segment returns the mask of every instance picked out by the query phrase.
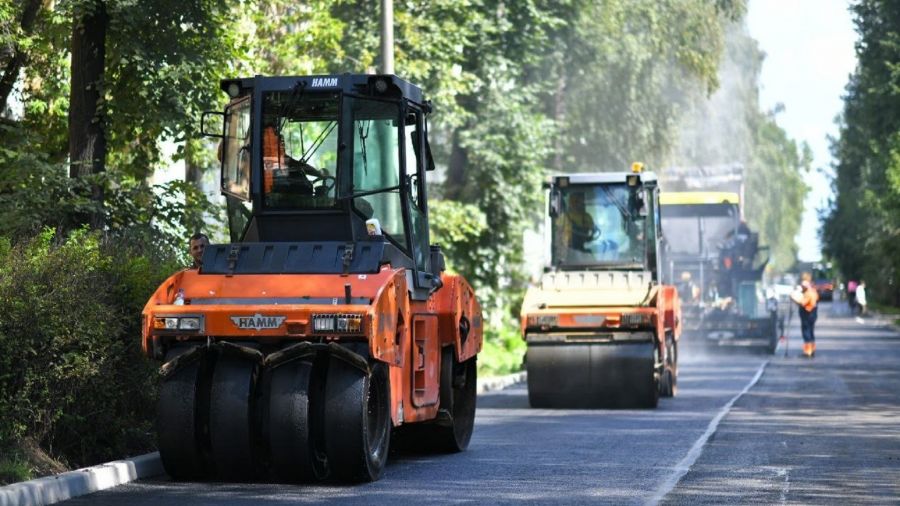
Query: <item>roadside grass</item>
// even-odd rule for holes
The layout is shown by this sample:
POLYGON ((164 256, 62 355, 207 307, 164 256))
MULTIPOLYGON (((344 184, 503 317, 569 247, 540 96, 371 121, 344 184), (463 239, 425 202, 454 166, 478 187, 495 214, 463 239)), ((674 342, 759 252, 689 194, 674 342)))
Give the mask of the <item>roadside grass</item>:
POLYGON ((872 310, 877 313, 888 316, 892 317, 893 324, 898 327, 900 327, 900 307, 882 304, 873 302, 871 305, 872 310))
POLYGON ((900 307, 891 306, 873 302, 871 305, 873 309, 879 313, 886 315, 893 315, 900 316, 900 307))
POLYGON ((29 480, 43 476, 48 476, 64 472, 70 469, 64 461, 54 458, 42 449, 33 438, 25 437, 14 442, 10 445, 0 446, 0 486, 29 480))
POLYGON ((0 486, 32 479, 31 467, 24 459, 17 455, 7 455, 0 458, 0 486))
POLYGON ((507 327, 486 329, 483 349, 478 356, 478 371, 479 377, 488 377, 504 375, 520 371, 522 368, 526 345, 517 328, 507 327))

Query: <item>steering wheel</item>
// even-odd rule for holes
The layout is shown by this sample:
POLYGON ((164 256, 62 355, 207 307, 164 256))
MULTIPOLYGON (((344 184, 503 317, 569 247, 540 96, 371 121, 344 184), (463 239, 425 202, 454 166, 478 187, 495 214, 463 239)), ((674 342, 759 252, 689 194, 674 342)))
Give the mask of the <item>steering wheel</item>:
POLYGON ((584 238, 584 242, 590 242, 594 241, 599 238, 601 234, 601 230, 596 226, 594 226, 590 229, 581 229, 574 226, 572 230, 572 234, 580 238, 584 238))
POLYGON ((335 186, 336 182, 336 178, 334 176, 326 175, 322 175, 315 177, 311 182, 311 184, 315 189, 319 183, 321 188, 325 188, 325 194, 333 190, 335 186))

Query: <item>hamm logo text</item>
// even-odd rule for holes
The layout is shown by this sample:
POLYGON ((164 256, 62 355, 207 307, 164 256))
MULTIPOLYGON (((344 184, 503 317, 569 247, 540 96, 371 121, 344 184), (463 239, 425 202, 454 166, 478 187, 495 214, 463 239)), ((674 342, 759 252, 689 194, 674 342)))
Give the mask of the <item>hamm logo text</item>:
POLYGON ((230 318, 239 329, 250 329, 254 330, 267 329, 274 329, 281 326, 286 317, 282 316, 264 316, 258 313, 253 316, 234 316, 230 318))
POLYGON ((334 77, 330 77, 328 78, 313 78, 312 80, 311 87, 315 88, 322 87, 338 87, 338 78, 334 77))

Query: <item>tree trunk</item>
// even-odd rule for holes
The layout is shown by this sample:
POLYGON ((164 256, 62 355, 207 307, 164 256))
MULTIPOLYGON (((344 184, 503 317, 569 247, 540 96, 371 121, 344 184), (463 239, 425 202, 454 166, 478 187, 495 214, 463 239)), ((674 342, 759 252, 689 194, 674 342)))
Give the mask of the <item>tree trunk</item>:
POLYGON ((184 149, 185 179, 186 182, 194 184, 198 189, 202 189, 202 181, 204 173, 202 165, 197 163, 195 150, 195 140, 190 139, 189 134, 186 138, 184 149))
MULTIPOLYGON (((553 118, 558 125, 564 125, 566 118, 567 68, 562 68, 558 70, 559 76, 557 80, 557 84, 553 99, 554 103, 553 118)), ((555 171, 559 172, 563 171, 563 149, 567 142, 563 142, 562 135, 558 138, 553 161, 553 167, 555 171)))
POLYGON ((451 200, 460 200, 463 196, 466 176, 465 171, 468 161, 466 150, 460 145, 459 136, 459 131, 457 128, 452 135, 452 144, 447 173, 444 185, 444 196, 451 200))
MULTIPOLYGON (((104 3, 97 1, 75 16, 71 44, 71 86, 69 118, 69 142, 70 176, 77 177, 101 173, 105 170, 106 142, 104 129, 105 123, 102 104, 105 63, 105 37, 108 20, 104 3)), ((103 227, 103 215, 101 211, 104 197, 102 186, 92 185, 91 197, 98 206, 88 219, 92 228, 98 229, 103 227)))
MULTIPOLYGON (((15 45, 10 59, 5 66, 2 77, 0 77, 0 114, 6 109, 6 103, 20 72, 26 61, 26 56, 21 47, 15 45)), ((36 20, 39 11, 42 5, 42 0, 28 0, 24 5, 20 24, 23 34, 30 35, 36 20)))

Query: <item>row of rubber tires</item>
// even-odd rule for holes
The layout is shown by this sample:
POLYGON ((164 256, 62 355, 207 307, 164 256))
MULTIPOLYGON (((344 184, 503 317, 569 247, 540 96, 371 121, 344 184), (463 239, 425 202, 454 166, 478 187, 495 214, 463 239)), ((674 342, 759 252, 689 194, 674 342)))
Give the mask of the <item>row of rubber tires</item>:
MULTIPOLYGON (((161 385, 158 412, 159 449, 165 471, 175 480, 270 481, 291 483, 330 480, 346 482, 375 481, 381 476, 388 456, 392 433, 389 369, 385 364, 371 360, 353 360, 323 352, 265 367, 251 355, 231 352, 232 348, 218 348, 202 354, 166 376, 161 385)), ((451 348, 446 348, 442 362, 441 411, 437 421, 422 426, 415 437, 406 437, 414 446, 419 439, 430 446, 447 451, 462 451, 468 444, 474 420, 476 371, 474 358, 461 364, 455 362, 451 348)), ((173 349, 166 361, 185 353, 186 349, 173 349)), ((356 352, 362 357, 368 356, 366 348, 362 346, 356 352)))

